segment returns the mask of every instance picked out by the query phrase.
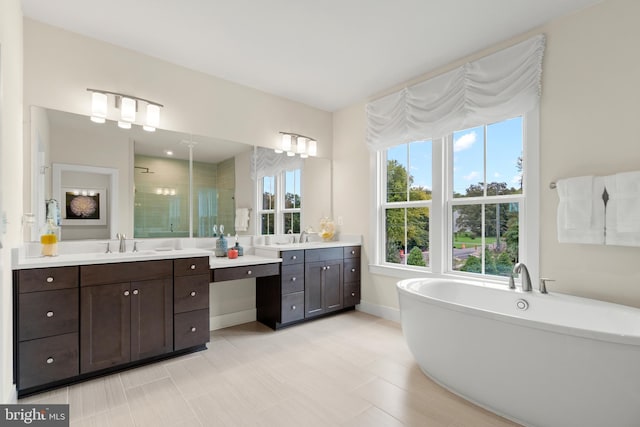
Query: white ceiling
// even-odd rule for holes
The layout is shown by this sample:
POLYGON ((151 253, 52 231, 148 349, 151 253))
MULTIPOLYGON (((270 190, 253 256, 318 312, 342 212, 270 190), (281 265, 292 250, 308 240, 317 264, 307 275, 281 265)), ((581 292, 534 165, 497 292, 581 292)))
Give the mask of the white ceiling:
POLYGON ((329 111, 334 111, 365 99, 383 90, 539 26, 549 21, 602 0, 136 0, 22 0, 25 16, 231 81, 329 111))

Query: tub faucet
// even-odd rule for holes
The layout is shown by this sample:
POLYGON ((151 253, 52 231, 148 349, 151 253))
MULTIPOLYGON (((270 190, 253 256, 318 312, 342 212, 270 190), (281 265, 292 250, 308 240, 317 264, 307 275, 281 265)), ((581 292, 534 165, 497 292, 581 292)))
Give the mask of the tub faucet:
POLYGON ((532 292, 532 286, 530 276, 527 268, 524 263, 517 263, 513 269, 513 274, 521 274, 521 283, 522 291, 527 292, 532 292))
POLYGON ((119 252, 121 253, 125 253, 126 251, 126 235, 124 234, 119 233, 115 236, 119 239, 119 252))
POLYGON ((308 234, 306 230, 302 230, 299 237, 299 243, 306 243, 308 240, 308 234))

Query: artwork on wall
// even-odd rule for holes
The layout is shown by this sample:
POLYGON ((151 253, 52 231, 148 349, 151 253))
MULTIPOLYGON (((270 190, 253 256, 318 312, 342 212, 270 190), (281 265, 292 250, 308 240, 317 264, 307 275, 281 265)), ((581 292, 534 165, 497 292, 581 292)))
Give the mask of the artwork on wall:
POLYGON ((62 188, 62 192, 64 196, 64 206, 62 210, 62 225, 107 225, 107 220, 106 208, 107 200, 106 189, 90 189, 68 188, 62 188))

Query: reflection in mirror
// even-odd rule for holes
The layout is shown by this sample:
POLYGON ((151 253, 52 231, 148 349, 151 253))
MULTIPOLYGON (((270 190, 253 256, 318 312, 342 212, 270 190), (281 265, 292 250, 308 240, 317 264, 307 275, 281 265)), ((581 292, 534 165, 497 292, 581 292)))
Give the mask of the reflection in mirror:
MULTIPOLYGON (((251 145, 169 131, 146 132, 135 126, 128 130, 118 128, 114 121, 100 125, 93 123, 85 116, 31 106, 32 187, 34 191, 31 205, 37 219, 31 234, 32 241, 38 238, 38 230, 45 222, 44 201, 53 197, 50 164, 57 163, 81 166, 111 168, 118 171, 118 181, 111 190, 117 210, 108 214, 107 222, 112 238, 117 232, 137 237, 178 237, 189 236, 191 211, 193 237, 212 236, 212 224, 225 224, 225 233, 234 233, 235 207, 251 207, 253 200, 250 167, 251 145), (191 161, 194 172, 190 182, 189 167, 191 161), (236 193, 241 188, 240 202, 236 193), (193 184, 193 196, 188 190, 193 184), (117 219, 118 229, 112 229, 117 219), (170 157, 166 151, 173 151, 170 157)), ((98 238, 85 225, 75 225, 72 233, 64 233, 66 225, 62 225, 64 240, 98 238)))

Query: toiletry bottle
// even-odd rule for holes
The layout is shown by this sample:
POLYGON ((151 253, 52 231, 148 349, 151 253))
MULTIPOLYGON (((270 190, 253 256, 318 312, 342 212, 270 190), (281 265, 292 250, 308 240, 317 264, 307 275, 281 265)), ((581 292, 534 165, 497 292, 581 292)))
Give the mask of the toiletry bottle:
POLYGON ((218 257, 226 257, 227 255, 227 241, 225 237, 222 233, 216 242, 216 246, 215 255, 218 257))
POLYGON ((58 248, 57 227, 53 224, 53 219, 49 219, 40 240, 41 240, 41 252, 42 256, 58 256, 58 248))
POLYGON ((235 240, 235 244, 234 249, 236 249, 238 253, 238 256, 243 256, 243 247, 242 247, 239 245, 238 236, 236 233, 235 240))

